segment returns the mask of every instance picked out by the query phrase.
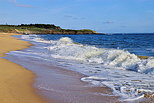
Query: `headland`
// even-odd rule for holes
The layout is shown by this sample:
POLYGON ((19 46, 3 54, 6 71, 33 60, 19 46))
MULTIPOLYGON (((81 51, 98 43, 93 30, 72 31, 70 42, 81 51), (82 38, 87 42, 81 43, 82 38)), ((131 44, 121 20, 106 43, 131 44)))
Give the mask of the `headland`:
POLYGON ((75 30, 69 29, 63 29, 59 26, 55 26, 54 24, 22 24, 20 25, 0 25, 0 32, 12 33, 16 33, 29 34, 100 34, 102 33, 97 33, 96 31, 88 29, 75 30))

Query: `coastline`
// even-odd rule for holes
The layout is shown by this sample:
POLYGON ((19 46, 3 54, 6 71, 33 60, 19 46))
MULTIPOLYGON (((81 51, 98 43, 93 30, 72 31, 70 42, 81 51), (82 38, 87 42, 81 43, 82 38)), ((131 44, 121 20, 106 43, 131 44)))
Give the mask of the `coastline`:
POLYGON ((59 26, 57 26, 53 24, 23 24, 19 25, 0 25, 0 32, 14 33, 29 34, 101 34, 96 32, 96 31, 88 29, 75 30, 71 29, 64 29, 59 26))
MULTIPOLYGON (((1 94, 0 95, 4 95, 5 96, 0 96, 0 100, 1 99, 3 103, 7 103, 11 101, 11 103, 36 103, 43 103, 48 101, 48 103, 53 103, 53 100, 58 102, 59 103, 66 103, 62 100, 67 98, 65 97, 67 93, 65 90, 67 90, 70 92, 68 96, 72 95, 71 96, 75 97, 79 96, 88 97, 92 95, 87 94, 90 93, 96 93, 98 95, 96 97, 92 96, 94 100, 92 103, 97 101, 97 103, 103 103, 100 101, 104 101, 104 103, 108 103, 109 101, 115 103, 119 103, 123 101, 119 101, 119 97, 115 96, 112 95, 112 90, 105 86, 103 87, 86 87, 87 82, 81 83, 84 81, 80 81, 80 78, 84 76, 79 74, 75 72, 68 70, 64 70, 59 67, 53 65, 49 65, 49 66, 42 64, 43 62, 37 61, 32 59, 28 59, 28 62, 24 61, 25 58, 20 58, 17 61, 18 57, 14 56, 11 61, 10 55, 5 56, 5 52, 6 53, 10 51, 20 50, 25 51, 21 49, 27 48, 33 44, 28 43, 30 42, 23 41, 17 38, 11 37, 13 35, 21 35, 23 34, 5 33, 0 33, 0 49, 0 57, 4 57, 5 58, 0 58, 0 63, 1 61, 0 67, 5 68, 5 70, 4 72, 0 74, 3 79, 0 79, 1 83, 0 89, 3 90, 1 94), (42 88, 42 87, 34 89, 32 86, 34 83, 35 74, 37 74, 37 80, 38 78, 38 74, 22 64, 34 66, 34 65, 33 61, 37 63, 39 63, 40 62, 40 66, 36 66, 37 70, 39 68, 52 69, 53 73, 52 76, 53 76, 50 82, 52 85, 48 86, 52 88, 51 90, 47 88, 42 88), (39 91, 50 91, 52 95, 48 98, 43 94, 39 91), (56 94, 56 90, 60 91, 63 94, 56 94), (76 84, 77 83, 81 84, 81 85, 75 86, 78 88, 73 88, 76 84), (61 80, 65 83, 59 83, 56 81, 61 81, 61 80), (71 79, 68 79, 67 76, 72 76, 71 79), (27 87, 30 91, 24 91, 27 87), (63 98, 56 98, 60 96, 63 96, 63 98), (28 82, 27 81, 27 79, 29 79, 32 81, 28 82), (77 95, 74 95, 74 91, 78 91, 75 94, 77 95), (19 69, 24 69, 20 72, 19 69), (58 75, 58 78, 55 76, 53 75, 58 75), (69 84, 70 87, 68 89, 68 84, 69 84), (27 86, 27 83, 28 83, 29 86, 27 86), (58 86, 62 86, 63 87, 58 87, 58 86), (52 89, 53 90, 55 91, 53 93, 52 89), (59 89, 63 88, 63 90, 59 89), (83 92, 84 90, 84 94, 82 94, 83 92), (59 77, 60 75, 62 78, 59 77), (69 82, 70 83, 67 83, 65 82, 69 82), (82 87, 80 88, 79 89, 78 87, 82 87), (6 68, 8 68, 10 69, 6 69, 6 68), (76 73, 75 74, 75 75, 72 74, 76 73), (55 80, 55 79, 57 79, 59 80, 55 80), (24 83, 21 82, 25 81, 24 82, 24 83), (57 82, 58 85, 56 85, 57 82), (43 97, 43 99, 40 98, 43 97), (6 58, 8 57, 9 59, 6 58), (74 79, 73 81, 71 80, 74 79), (55 84, 55 88, 54 87, 55 84)), ((68 98, 72 101, 76 100, 70 97, 68 98)), ((87 99, 90 103, 91 100, 87 99)), ((142 103, 146 103, 144 100, 142 103)), ((144 59, 148 59, 146 58, 141 58, 144 59)), ((152 101, 154 100, 149 100, 152 101)))
POLYGON ((28 70, 14 63, 2 58, 3 57, 5 56, 7 52, 12 51, 24 49, 32 45, 31 44, 25 41, 20 40, 16 38, 12 37, 12 35, 20 35, 22 34, 12 33, 0 33, 0 69, 0 99, 1 103, 43 103, 46 101, 40 97, 36 92, 32 86, 33 84, 33 79, 35 78, 35 74, 28 70))
MULTIPOLYGON (((58 94, 55 92, 50 91, 51 95, 52 94, 49 98, 42 94, 40 91, 48 91, 46 90, 39 90, 42 88, 39 88, 35 89, 39 91, 35 91, 33 87, 32 89, 33 80, 35 77, 34 71, 29 70, 23 68, 28 68, 21 64, 30 65, 33 65, 36 60, 30 59, 32 61, 25 62, 27 61, 21 61, 25 59, 23 58, 19 58, 19 60, 18 59, 18 57, 13 57, 11 61, 10 55, 7 55, 3 61, 9 62, 10 64, 15 65, 16 65, 15 69, 21 69, 22 67, 22 71, 19 71, 17 72, 21 75, 17 76, 16 75, 18 74, 15 74, 15 76, 12 74, 10 81, 9 81, 6 94, 8 93, 10 89, 8 89, 11 84, 12 90, 10 91, 14 91, 15 89, 19 90, 19 92, 18 92, 11 97, 9 97, 13 99, 12 100, 11 103, 44 103, 44 101, 39 97, 44 97, 42 98, 46 100, 45 103, 56 103, 54 102, 56 101, 59 103, 66 103, 64 99, 68 99, 68 96, 65 97, 64 95, 70 95, 74 98, 69 97, 70 100, 72 101, 76 101, 77 98, 80 102, 80 100, 85 100, 85 96, 88 102, 90 103, 94 103, 94 101, 97 103, 102 103, 102 101, 105 103, 111 102, 111 101, 115 103, 119 103, 118 99, 119 98, 115 96, 111 96, 93 95, 93 93, 98 93, 99 91, 102 93, 109 94, 113 92, 107 87, 103 87, 99 88, 95 87, 87 87, 88 83, 84 82, 80 80, 83 75, 79 73, 59 68, 52 65, 50 66, 44 67, 46 66, 42 64, 36 65, 36 67, 37 69, 42 67, 52 69, 53 73, 53 75, 52 73, 53 77, 50 78, 51 88, 56 88, 53 90, 58 90, 65 93, 59 94, 58 94), (31 91, 29 92, 26 90, 26 92, 22 89, 24 89, 28 88, 31 91), (23 79, 18 80, 19 78, 23 78, 22 75, 27 76, 23 79), (28 81, 28 86, 27 83, 26 79, 27 78, 31 81, 29 83, 28 81), (25 97, 24 93, 25 94, 28 94, 29 97, 25 97), (20 61, 21 63, 18 66, 18 61, 20 61), (23 98, 22 95, 20 92, 21 90, 23 94, 23 98), (56 82, 62 80, 64 82, 56 82), (62 96, 62 98, 56 98, 60 96, 62 96), (55 75, 58 75, 59 78, 57 78, 57 76, 54 76, 55 75), (24 83, 23 84, 20 82, 24 81, 24 83), (66 88, 61 90, 60 90, 61 88, 66 88), (81 96, 83 96, 83 99, 81 99, 81 96), (29 99, 30 96, 33 99, 29 99), (25 101, 25 99, 31 101, 25 101), (39 96, 35 95, 38 94, 39 94, 39 96), (74 97, 77 97, 76 100, 74 97), (71 75, 71 78, 67 78, 70 77, 71 75), (19 100, 17 99, 22 98, 19 100), (14 82, 18 81, 17 82, 17 83, 14 82), (69 86, 67 85, 68 83, 69 85, 69 86), (88 98, 91 97, 91 99, 88 98), (17 81, 12 81, 15 80, 17 81), (37 92, 36 94, 34 93, 37 92), (90 101, 92 100, 93 102, 90 101), (24 88, 23 87, 24 84, 24 88), (69 94, 68 92, 69 90, 69 94)), ((32 45, 27 42, 13 37, 8 37, 11 38, 18 40, 16 41, 21 41, 20 43, 21 47, 22 46, 24 45, 24 49, 25 48, 32 45), (25 42, 27 44, 21 44, 21 42, 25 42)), ((4 96, 2 97, 0 97, 0 99, 2 98, 4 102, 2 103, 6 103, 10 102, 11 99, 8 99, 8 101, 5 101, 4 96)), ((14 69, 11 69, 11 72, 10 70, 6 71, 11 73, 15 71, 14 69)), ((16 47, 16 50, 20 50, 21 49, 16 47)), ((3 68, 7 68, 9 67, 5 67, 3 68)), ((5 66, 8 65, 7 63, 5 66)), ((10 44, 13 45, 13 43, 10 44)), ((7 53, 9 51, 8 49, 7 53)), ((11 34, 14 35, 16 34, 11 34)))

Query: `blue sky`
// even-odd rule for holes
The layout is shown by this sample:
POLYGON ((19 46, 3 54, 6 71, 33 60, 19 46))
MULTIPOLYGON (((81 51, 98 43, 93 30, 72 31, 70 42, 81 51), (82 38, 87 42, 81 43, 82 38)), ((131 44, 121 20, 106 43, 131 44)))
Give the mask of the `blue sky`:
POLYGON ((143 32, 141 33, 145 32, 149 33, 154 32, 154 0, 0 0, 0 24, 6 24, 6 23, 10 24, 33 23, 42 23, 53 24, 63 27, 61 28, 74 29, 84 29, 86 28, 96 30, 97 32, 116 33, 143 32))

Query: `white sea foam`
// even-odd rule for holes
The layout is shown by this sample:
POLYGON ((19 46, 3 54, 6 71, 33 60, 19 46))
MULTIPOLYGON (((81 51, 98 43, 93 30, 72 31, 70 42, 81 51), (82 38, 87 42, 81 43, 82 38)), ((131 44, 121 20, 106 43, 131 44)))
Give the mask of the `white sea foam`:
MULTIPOLYGON (((96 63, 100 64, 105 65, 116 67, 122 67, 123 69, 130 70, 143 73, 151 74, 153 73, 154 65, 154 58, 150 58, 145 60, 143 60, 139 58, 134 54, 132 54, 127 51, 116 49, 109 49, 97 48, 93 46, 84 45, 80 44, 76 44, 69 38, 65 38, 67 37, 63 38, 62 38, 55 43, 55 41, 53 41, 54 45, 48 46, 48 50, 50 50, 51 54, 51 56, 55 58, 68 59, 78 60, 90 63, 96 63)), ((52 44, 52 41, 49 42, 52 44)))
POLYGON ((154 49, 153 48, 149 48, 146 50, 153 52, 154 52, 154 49))
MULTIPOLYGON (((154 71, 154 58, 145 59, 141 59, 139 58, 134 54, 129 53, 128 51, 116 49, 112 49, 98 48, 94 46, 80 44, 78 43, 74 43, 72 39, 67 37, 64 37, 58 40, 45 40, 36 35, 25 35, 27 36, 22 36, 22 39, 25 39, 30 41, 43 43, 48 44, 45 48, 43 44, 43 48, 49 52, 43 55, 46 55, 45 57, 54 58, 61 59, 63 60, 62 65, 68 64, 68 62, 72 64, 71 65, 67 65, 71 70, 75 70, 85 74, 89 77, 85 77, 80 80, 86 81, 98 86, 105 85, 111 88, 112 88, 114 94, 122 96, 122 100, 127 101, 131 101, 139 99, 143 97, 144 97, 144 93, 153 93, 154 91, 154 75, 153 77, 154 71)), ((37 52, 39 56, 39 52, 37 51, 37 52)), ((59 62, 57 61, 57 63, 61 63, 59 62)), ((40 55, 42 55, 41 52, 40 55)), ((37 47, 37 43, 36 44, 37 47)))

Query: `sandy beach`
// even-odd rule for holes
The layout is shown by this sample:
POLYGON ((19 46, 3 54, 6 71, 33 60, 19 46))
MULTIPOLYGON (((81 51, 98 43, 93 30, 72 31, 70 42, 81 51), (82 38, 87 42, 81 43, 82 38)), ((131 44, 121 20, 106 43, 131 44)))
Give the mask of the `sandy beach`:
MULTIPOLYGON (((34 88, 32 88, 33 80, 35 76, 32 72, 27 70, 20 66, 5 59, 1 58, 0 59, 0 96, 0 103, 44 103, 44 101, 40 96, 36 94, 34 88)), ((32 45, 31 44, 25 41, 19 40, 13 37, 10 36, 13 35, 19 35, 21 34, 9 33, 0 33, 0 57, 2 57, 6 55, 4 54, 10 51, 16 50, 20 50, 28 47, 32 45)))
MULTIPOLYGON (((12 35, 19 35, 21 34, 7 33, 0 33, 0 57, 1 55, 0 62, 0 70, 1 68, 0 77, 0 102, 3 103, 55 103, 55 101, 59 103, 69 103, 66 101, 70 101, 72 103, 80 103, 81 101, 84 103, 106 103, 110 102, 115 103, 119 103, 118 98, 113 96, 109 97, 110 96, 103 96, 93 95, 93 93, 97 93, 97 92, 101 91, 101 93, 110 93, 112 92, 105 87, 101 88, 86 87, 87 83, 83 82, 79 79, 83 77, 83 75, 68 70, 62 69, 61 68, 45 64, 45 65, 40 63, 36 60, 30 59, 32 61, 25 61, 24 58, 12 57, 8 55, 4 54, 10 51, 20 50, 26 48, 27 48, 33 44, 31 44, 25 41, 20 40, 11 36, 12 35), (42 67, 50 70, 50 74, 51 78, 49 79, 50 81, 50 87, 54 89, 56 91, 50 91, 48 96, 46 96, 46 92, 45 94, 43 93, 47 90, 41 89, 37 91, 37 89, 33 87, 35 75, 34 73, 24 68, 27 68, 23 65, 32 65, 36 68, 41 70, 42 67), (22 65, 21 66, 17 64, 16 65, 16 61, 21 63, 22 65), (56 92, 60 90, 62 92, 56 92), (7 58, 8 58, 10 59, 8 61, 7 58), (5 59, 3 57, 6 56, 5 59), (32 64, 37 64, 35 65, 32 64)), ((37 77, 39 76, 38 74, 37 77)))
MULTIPOLYGON (((13 51, 22 50, 22 52, 27 51, 22 49, 28 48, 30 51, 36 47, 34 45, 30 49, 29 46, 33 45, 28 42, 24 41, 11 36, 14 35, 20 35, 22 34, 8 33, 0 33, 0 70, 0 103, 56 103, 110 103, 119 103, 124 102, 119 100, 119 97, 113 95, 111 89, 105 86, 99 87, 94 87, 87 83, 82 81, 81 80, 82 77, 86 77, 86 75, 83 75, 77 72, 65 69, 63 68, 69 68, 67 67, 59 67, 49 62, 44 61, 46 60, 36 58, 23 56, 23 57, 19 55, 18 56, 10 54, 6 55, 9 51, 13 51), (36 75, 38 76, 35 80, 36 75), (36 86, 33 85, 36 84, 36 86)), ((153 103, 154 99, 149 97, 142 101, 134 101, 134 103, 153 103)))
MULTIPOLYGON (((81 74, 77 72, 65 69, 62 67, 55 66, 55 65, 51 63, 41 59, 30 57, 22 57, 10 54, 6 55, 9 51, 14 51, 21 50, 26 48, 30 49, 31 44, 29 42, 23 41, 17 38, 11 36, 14 35, 20 35, 22 34, 8 33, 0 33, 0 88, 0 103, 120 103, 124 101, 119 101, 119 97, 113 95, 111 89, 105 86, 99 87, 95 87, 85 82, 81 81, 81 78, 86 77, 86 75, 81 74), (36 86, 33 86, 35 82, 36 86), (36 75, 38 77, 35 79, 36 75), (37 83, 36 81, 37 78, 37 83)), ((153 103, 153 99, 149 99, 142 102, 140 103, 153 103)), ((138 103, 140 102, 135 102, 138 103)))

